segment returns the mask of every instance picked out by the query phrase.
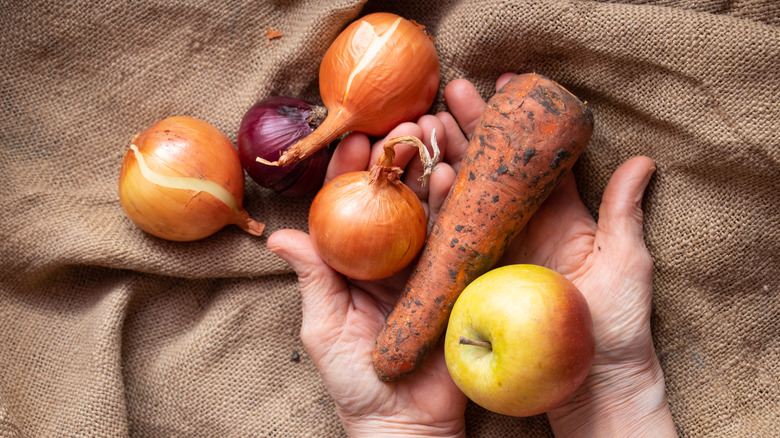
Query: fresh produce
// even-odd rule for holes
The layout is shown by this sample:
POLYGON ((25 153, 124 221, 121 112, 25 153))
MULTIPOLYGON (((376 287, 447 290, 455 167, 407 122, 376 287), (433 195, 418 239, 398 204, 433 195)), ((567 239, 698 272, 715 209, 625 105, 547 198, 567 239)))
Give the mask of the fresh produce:
POLYGON ((409 265, 418 254, 423 245, 427 232, 427 221, 426 214, 417 195, 401 181, 402 170, 393 165, 394 145, 401 143, 407 143, 418 147, 426 170, 425 179, 438 158, 438 153, 431 159, 423 142, 413 136, 403 136, 391 139, 384 144, 383 154, 369 171, 359 171, 342 174, 328 182, 316 195, 310 207, 309 218, 309 231, 316 250, 323 260, 335 270, 348 277, 363 280, 373 280, 389 277, 409 265))
POLYGON ((277 96, 264 99, 251 106, 242 119, 237 136, 237 144, 241 163, 249 176, 262 187, 270 188, 284 195, 296 196, 312 193, 321 187, 331 155, 331 148, 325 146, 301 162, 285 166, 270 166, 257 161, 257 156, 267 160, 273 160, 279 157, 282 152, 302 138, 310 134, 323 120, 326 112, 325 107, 314 107, 301 99, 285 96, 277 96))
POLYGON ((438 56, 432 40, 418 24, 391 13, 374 13, 365 16, 349 25, 334 41, 326 52, 321 63, 319 74, 320 93, 328 112, 326 119, 313 132, 288 149, 275 161, 258 158, 261 162, 274 165, 286 165, 300 161, 349 131, 356 131, 375 136, 385 135, 393 128, 403 122, 416 120, 430 108, 438 88, 440 69, 438 56))
POLYGON ((480 276, 466 287, 455 303, 447 327, 444 346, 446 364, 454 382, 472 401, 489 410, 505 415, 522 417, 540 414, 560 405, 580 386, 588 374, 594 356, 595 344, 592 318, 587 301, 573 283, 555 271, 537 265, 511 265, 494 269, 480 276))
POLYGON ((582 153, 592 133, 593 119, 590 110, 572 94, 551 80, 537 74, 523 74, 513 78, 492 97, 477 123, 459 173, 430 232, 429 236, 402 295, 388 316, 377 340, 373 358, 375 369, 382 380, 395 380, 416 369, 444 332, 452 306, 465 286, 492 267, 503 254, 507 246, 520 231, 582 153))
POLYGON ((215 127, 201 120, 182 116, 175 116, 159 121, 135 137, 123 160, 119 182, 119 199, 128 217, 141 229, 160 238, 176 241, 189 241, 201 239, 214 233, 229 224, 238 225, 248 233, 259 236, 265 226, 251 219, 242 206, 244 190, 244 174, 236 149, 227 137, 215 127))

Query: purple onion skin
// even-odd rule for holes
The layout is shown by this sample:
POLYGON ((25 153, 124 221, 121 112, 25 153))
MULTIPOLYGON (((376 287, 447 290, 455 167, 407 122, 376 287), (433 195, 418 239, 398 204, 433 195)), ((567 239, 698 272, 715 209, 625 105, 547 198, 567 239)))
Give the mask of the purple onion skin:
POLYGON ((332 151, 332 147, 324 147, 303 161, 287 166, 269 166, 256 161, 257 156, 272 162, 277 160, 282 152, 313 131, 316 126, 312 126, 307 120, 312 114, 312 105, 295 97, 277 96, 258 101, 244 115, 237 134, 237 143, 239 155, 242 166, 250 177, 260 186, 272 189, 286 196, 300 196, 316 192, 322 185, 332 151))

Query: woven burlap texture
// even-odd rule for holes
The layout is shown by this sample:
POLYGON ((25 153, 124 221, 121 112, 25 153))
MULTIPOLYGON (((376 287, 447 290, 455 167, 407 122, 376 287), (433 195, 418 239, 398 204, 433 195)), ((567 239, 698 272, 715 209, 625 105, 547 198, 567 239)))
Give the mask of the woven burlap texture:
MULTIPOLYGON (((121 161, 132 136, 170 115, 189 115, 213 123, 233 141, 243 112, 257 99, 284 93, 318 103, 318 61, 338 32, 362 14, 381 10, 397 13, 427 26, 441 57, 443 85, 458 77, 473 80, 487 99, 500 73, 536 71, 554 79, 588 102, 596 118, 595 133, 575 171, 583 200, 595 215, 607 178, 622 161, 641 153, 656 159, 657 172, 645 196, 646 241, 655 263, 653 334, 665 374, 672 413, 682 437, 780 436, 780 202, 780 7, 775 0, 639 1, 635 4, 582 1, 300 1, 94 2, 4 1, 0 18, 0 329, 0 437, 342 436, 334 405, 299 340, 301 313, 297 282, 289 266, 266 250, 266 235, 281 228, 306 229, 309 198, 285 199, 248 181, 244 203, 251 216, 268 226, 263 237, 253 237, 231 226, 200 242, 172 243, 146 235, 129 221, 119 204, 117 186, 121 161), (280 30, 282 37, 268 41, 267 29, 280 30)), ((520 419, 500 416, 469 404, 467 422, 469 437, 552 436, 544 416, 520 419)), ((440 91, 432 111, 446 110, 440 91)))

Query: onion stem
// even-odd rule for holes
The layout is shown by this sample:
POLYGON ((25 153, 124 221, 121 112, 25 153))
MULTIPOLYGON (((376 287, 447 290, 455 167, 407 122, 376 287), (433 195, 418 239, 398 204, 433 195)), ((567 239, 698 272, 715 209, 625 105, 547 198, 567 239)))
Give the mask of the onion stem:
POLYGON ((431 147, 433 151, 433 158, 427 148, 421 140, 414 136, 410 135, 401 136, 390 139, 383 146, 385 151, 378 161, 376 165, 386 167, 392 167, 392 160, 394 156, 394 146, 397 144, 407 144, 418 148, 421 161, 424 169, 423 174, 419 179, 423 186, 427 185, 428 180, 433 169, 440 159, 440 151, 436 139, 436 131, 434 128, 431 135, 431 147))

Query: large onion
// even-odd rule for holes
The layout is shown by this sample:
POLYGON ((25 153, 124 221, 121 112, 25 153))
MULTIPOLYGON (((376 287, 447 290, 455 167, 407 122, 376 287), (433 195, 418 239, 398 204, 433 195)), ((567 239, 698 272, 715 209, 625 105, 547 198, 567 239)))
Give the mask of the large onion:
POLYGON ((348 277, 361 280, 374 280, 388 277, 402 270, 416 258, 424 243, 427 233, 427 221, 424 209, 417 195, 399 179, 403 171, 393 165, 394 145, 400 143, 408 143, 419 147, 426 168, 425 179, 439 156, 431 160, 422 142, 414 136, 403 136, 389 140, 384 146, 384 153, 370 171, 359 171, 342 174, 328 182, 316 195, 311 205, 309 215, 309 232, 317 252, 329 266, 348 277))
POLYGON ((235 147, 221 131, 204 121, 189 117, 177 116, 161 120, 134 138, 123 160, 119 182, 119 199, 128 217, 140 228, 149 233, 162 238, 175 241, 191 241, 207 237, 229 224, 236 224, 250 234, 261 235, 264 226, 250 218, 242 206, 244 190, 244 173, 235 147))
POLYGON ((267 160, 275 160, 289 147, 312 132, 324 119, 326 111, 324 107, 315 107, 300 99, 286 96, 275 96, 258 101, 247 110, 241 122, 237 136, 237 144, 241 163, 249 176, 262 187, 270 188, 282 194, 294 196, 312 193, 321 187, 331 154, 331 148, 326 147, 319 150, 303 161, 286 166, 270 166, 257 161, 257 156, 267 160))
POLYGON ((320 93, 328 112, 327 117, 315 131, 291 147, 275 162, 258 158, 270 164, 285 165, 300 161, 331 142, 346 132, 357 131, 376 136, 384 135, 400 123, 417 119, 429 109, 438 90, 440 67, 438 56, 431 37, 416 23, 391 13, 372 13, 350 24, 334 41, 325 54, 321 63, 319 74, 320 93))

